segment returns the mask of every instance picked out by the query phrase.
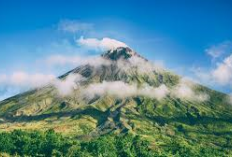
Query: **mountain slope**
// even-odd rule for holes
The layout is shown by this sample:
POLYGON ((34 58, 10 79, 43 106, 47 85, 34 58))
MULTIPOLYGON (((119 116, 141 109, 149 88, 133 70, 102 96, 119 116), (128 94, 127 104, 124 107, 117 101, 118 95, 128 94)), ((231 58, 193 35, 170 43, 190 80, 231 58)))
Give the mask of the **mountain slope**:
POLYGON ((62 81, 66 81, 71 76, 80 76, 84 78, 80 81, 74 80, 73 82, 78 86, 72 87, 72 93, 65 95, 59 95, 59 89, 52 83, 46 86, 17 95, 0 102, 0 128, 4 131, 10 131, 15 129, 36 130, 43 130, 52 129, 65 135, 72 136, 85 141, 91 139, 109 134, 121 134, 130 133, 138 135, 147 140, 151 143, 151 148, 157 150, 162 150, 173 145, 174 140, 176 145, 185 146, 195 150, 199 147, 212 148, 225 153, 232 153, 232 130, 232 108, 227 102, 227 95, 189 81, 182 83, 183 78, 170 72, 152 65, 145 59, 129 48, 125 48, 121 47, 107 52, 101 56, 102 61, 100 65, 89 64, 78 67, 58 78, 62 81), (135 92, 131 92, 132 88, 135 92))

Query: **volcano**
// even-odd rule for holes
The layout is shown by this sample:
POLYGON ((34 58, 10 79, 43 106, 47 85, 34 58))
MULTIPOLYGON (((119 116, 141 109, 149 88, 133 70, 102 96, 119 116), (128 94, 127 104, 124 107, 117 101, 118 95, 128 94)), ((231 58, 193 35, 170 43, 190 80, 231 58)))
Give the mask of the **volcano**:
POLYGON ((98 64, 89 63, 80 66, 66 73, 58 78, 60 84, 52 82, 48 85, 25 92, 4 100, 0 102, 0 130, 8 132, 16 129, 29 130, 43 130, 53 129, 57 132, 67 136, 73 137, 79 140, 86 141, 112 134, 120 135, 130 133, 134 135, 138 135, 149 142, 151 149, 162 150, 173 145, 173 141, 180 146, 186 146, 193 150, 198 150, 198 147, 202 147, 220 151, 224 153, 232 152, 232 106, 227 102, 228 95, 211 89, 204 86, 185 79, 161 67, 154 65, 129 47, 120 47, 107 51, 97 58, 101 62, 98 64))

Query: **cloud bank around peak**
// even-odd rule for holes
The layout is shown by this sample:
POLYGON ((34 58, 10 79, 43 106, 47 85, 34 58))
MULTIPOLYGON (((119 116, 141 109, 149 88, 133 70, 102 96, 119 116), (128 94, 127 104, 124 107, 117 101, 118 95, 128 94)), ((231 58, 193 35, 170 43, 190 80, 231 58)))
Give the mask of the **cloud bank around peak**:
POLYGON ((81 37, 77 40, 76 39, 77 44, 84 47, 88 49, 94 49, 92 50, 103 51, 108 50, 115 49, 119 47, 129 47, 126 44, 120 41, 114 39, 108 38, 107 37, 103 38, 100 40, 96 38, 84 38, 83 36, 81 37))
POLYGON ((103 96, 108 95, 113 96, 119 98, 123 98, 137 96, 143 96, 151 98, 156 98, 154 99, 160 100, 164 98, 169 92, 168 88, 163 84, 158 87, 154 87, 146 85, 139 87, 135 84, 130 84, 120 81, 116 81, 110 82, 104 81, 101 83, 96 83, 90 84, 87 88, 83 90, 83 94, 85 98, 86 97, 90 99, 94 98, 96 96, 103 96))
POLYGON ((191 83, 184 80, 181 80, 179 84, 173 87, 169 88, 164 84, 159 85, 161 86, 155 87, 146 84, 139 86, 136 84, 130 84, 120 81, 114 81, 110 82, 104 81, 101 83, 95 83, 91 84, 84 89, 82 89, 83 93, 83 96, 89 99, 91 99, 95 97, 96 96, 103 96, 108 95, 113 96, 119 98, 124 98, 136 96, 142 96, 147 97, 152 99, 156 99, 159 101, 163 99, 170 94, 177 98, 189 100, 193 101, 197 101, 201 102, 206 101, 210 98, 209 97, 206 93, 195 92, 193 89, 194 84, 191 84, 191 83))

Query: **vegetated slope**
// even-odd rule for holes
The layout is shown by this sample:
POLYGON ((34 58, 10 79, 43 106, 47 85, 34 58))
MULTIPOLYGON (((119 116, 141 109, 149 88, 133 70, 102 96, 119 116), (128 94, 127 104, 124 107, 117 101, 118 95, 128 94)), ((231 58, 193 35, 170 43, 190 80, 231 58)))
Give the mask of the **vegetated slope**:
POLYGON ((102 55, 102 58, 110 61, 110 64, 103 64, 96 66, 89 64, 81 66, 63 75, 59 79, 64 80, 71 75, 78 74, 82 75, 85 79, 79 83, 79 88, 75 89, 72 94, 64 96, 59 95, 57 90, 53 85, 49 85, 17 95, 0 102, 0 129, 3 131, 11 131, 15 129, 36 130, 45 130, 52 129, 65 135, 72 136, 84 141, 94 139, 100 136, 104 136, 108 134, 122 134, 129 133, 141 136, 145 140, 149 140, 151 149, 158 150, 172 149, 173 153, 183 147, 188 150, 194 151, 198 151, 202 148, 214 149, 222 152, 226 154, 232 153, 232 111, 231 107, 227 102, 227 95, 194 83, 193 90, 196 95, 193 99, 186 97, 179 97, 175 96, 175 88, 180 82, 182 78, 168 71, 156 69, 148 72, 143 65, 131 66, 126 66, 131 64, 128 60, 135 56, 141 59, 146 63, 148 61, 129 48, 118 48, 115 50, 111 50, 102 55), (122 97, 118 97, 113 94, 94 95, 94 97, 87 97, 82 95, 82 89, 92 84, 120 81, 130 84, 135 84, 139 87, 145 84, 155 88, 163 84, 172 89, 172 93, 167 94, 164 98, 159 99, 145 95, 135 95, 122 97), (207 95, 207 99, 200 101, 197 98, 202 96, 197 93, 203 93, 207 95), (122 60, 126 65, 119 64, 122 60))

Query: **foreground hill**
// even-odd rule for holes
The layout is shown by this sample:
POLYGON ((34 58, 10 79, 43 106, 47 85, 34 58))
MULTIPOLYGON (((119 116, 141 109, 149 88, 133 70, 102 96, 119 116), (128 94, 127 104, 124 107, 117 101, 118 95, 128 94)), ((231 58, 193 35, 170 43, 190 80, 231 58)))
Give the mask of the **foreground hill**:
POLYGON ((139 136, 141 141, 147 141, 149 149, 155 152, 167 152, 166 156, 175 155, 186 156, 190 153, 201 156, 206 156, 211 154, 229 156, 232 152, 232 110, 231 105, 227 102, 228 96, 224 94, 187 80, 166 70, 154 65, 129 48, 120 47, 114 50, 108 51, 91 63, 80 66, 63 75, 46 86, 29 91, 12 97, 0 102, 0 129, 4 132, 10 132, 14 130, 21 129, 30 132, 34 130, 43 132, 52 129, 66 137, 83 142, 91 141, 99 139, 102 141, 105 137, 114 141, 121 136, 139 136))

